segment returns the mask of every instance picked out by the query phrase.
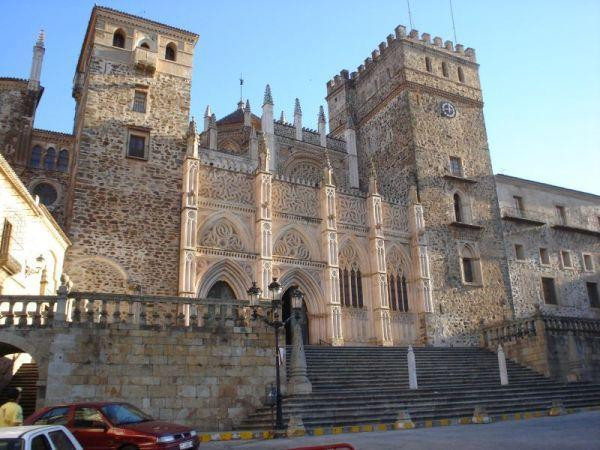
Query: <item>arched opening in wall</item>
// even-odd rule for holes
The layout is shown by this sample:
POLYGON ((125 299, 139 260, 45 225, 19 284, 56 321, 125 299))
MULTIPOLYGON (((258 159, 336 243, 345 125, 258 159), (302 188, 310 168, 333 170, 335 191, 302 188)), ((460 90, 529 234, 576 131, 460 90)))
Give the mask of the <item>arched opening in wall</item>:
POLYGON ((464 73, 462 68, 460 67, 458 67, 458 77, 460 82, 463 83, 464 83, 464 73))
POLYGON ((42 152, 42 148, 40 146, 36 145, 37 146, 34 146, 31 152, 30 160, 29 165, 34 168, 39 168, 41 163, 42 152))
MULTIPOLYGON (((288 319, 293 313, 291 295, 298 286, 292 286, 286 290, 282 297, 282 316, 284 321, 288 319)), ((300 313, 301 317, 301 322, 302 336, 304 345, 308 345, 309 341, 309 332, 308 313, 306 303, 307 302, 303 301, 302 308, 300 313)), ((292 345, 292 330, 290 320, 285 327, 285 341, 286 345, 292 345)), ((307 292, 301 289, 299 289, 303 292, 307 292)))
POLYGON ((125 47, 125 34, 123 30, 119 29, 114 32, 113 37, 113 42, 112 44, 114 47, 123 48, 125 47))
POLYGON ((170 43, 166 46, 165 51, 165 59, 171 61, 176 61, 176 47, 174 43, 170 43))
POLYGON ((41 203, 47 207, 52 207, 55 203, 58 198, 58 193, 55 187, 50 184, 45 182, 41 182, 36 185, 33 190, 33 195, 39 197, 41 203))
POLYGON ((220 281, 215 282, 208 292, 206 297, 210 299, 218 299, 231 300, 236 298, 234 291, 226 281, 218 280, 220 281))
POLYGON ((68 171, 69 161, 69 154, 68 150, 64 149, 62 149, 59 153, 59 155, 57 165, 57 169, 62 172, 66 172, 68 171))
POLYGON ((37 391, 37 382, 39 377, 37 363, 30 354, 15 346, 8 343, 0 342, 0 405, 12 399, 13 401, 19 387, 21 391, 18 403, 23 409, 23 418, 25 418, 33 413, 36 409, 37 391))
POLYGON ((140 44, 139 47, 146 50, 150 50, 150 46, 145 42, 144 42, 140 44))
POLYGON ((427 72, 432 72, 432 68, 431 59, 429 57, 425 57, 425 61, 426 67, 427 72))
POLYGON ((442 70, 443 76, 447 78, 449 77, 448 66, 446 62, 442 62, 442 70))
POLYGON ((463 222, 462 205, 461 199, 459 193, 454 193, 453 197, 454 217, 456 222, 463 222))
POLYGON ((49 170, 54 170, 55 166, 56 158, 56 152, 54 148, 53 147, 49 147, 46 151, 46 153, 44 157, 44 169, 49 170))

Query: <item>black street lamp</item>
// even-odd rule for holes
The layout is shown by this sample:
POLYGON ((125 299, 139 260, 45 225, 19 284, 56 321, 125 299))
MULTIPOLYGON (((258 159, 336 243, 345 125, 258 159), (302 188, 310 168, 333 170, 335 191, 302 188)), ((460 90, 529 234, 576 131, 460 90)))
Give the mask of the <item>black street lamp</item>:
POLYGON ((282 304, 280 296, 282 288, 276 277, 269 285, 268 289, 271 295, 271 305, 262 308, 267 309, 271 312, 271 318, 258 310, 261 291, 256 282, 253 282, 252 286, 246 291, 250 298, 250 305, 253 309, 252 320, 262 320, 265 324, 274 329, 275 335, 276 363, 276 435, 282 435, 285 430, 285 426, 283 422, 282 399, 281 392, 280 371, 279 348, 279 329, 283 327, 294 317, 298 320, 300 316, 300 311, 302 307, 303 295, 298 289, 295 289, 291 296, 294 315, 284 320, 280 320, 280 311, 282 304))

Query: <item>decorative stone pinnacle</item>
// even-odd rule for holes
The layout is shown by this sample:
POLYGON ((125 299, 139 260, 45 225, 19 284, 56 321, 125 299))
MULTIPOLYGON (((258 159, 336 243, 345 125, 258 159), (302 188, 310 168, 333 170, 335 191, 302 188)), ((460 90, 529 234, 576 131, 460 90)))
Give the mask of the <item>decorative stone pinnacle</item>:
POLYGON ((325 122, 325 115, 323 106, 322 105, 319 107, 319 111, 318 120, 320 122, 325 122))
POLYGON ((302 115, 302 113, 299 99, 297 98, 296 97, 295 102, 294 115, 302 115))
POLYGON ((196 125, 195 120, 193 115, 189 123, 188 132, 188 136, 194 136, 196 133, 196 125))
POLYGON ((245 111, 250 112, 251 112, 251 108, 250 106, 249 99, 247 99, 246 102, 245 107, 245 111))
POLYGON ((36 45, 41 46, 45 45, 44 44, 45 38, 45 33, 43 29, 40 29, 37 40, 36 45))
POLYGON ((205 112, 204 117, 211 117, 212 113, 210 105, 207 105, 205 112))
POLYGON ((280 117, 280 121, 283 123, 287 123, 287 119, 284 111, 282 109, 280 117))
POLYGON ((210 122, 211 126, 216 127, 216 114, 213 113, 210 118, 210 122))
POLYGON ((270 85, 268 83, 265 88, 264 98, 263 102, 263 106, 267 104, 272 105, 273 105, 273 101, 271 91, 270 85))

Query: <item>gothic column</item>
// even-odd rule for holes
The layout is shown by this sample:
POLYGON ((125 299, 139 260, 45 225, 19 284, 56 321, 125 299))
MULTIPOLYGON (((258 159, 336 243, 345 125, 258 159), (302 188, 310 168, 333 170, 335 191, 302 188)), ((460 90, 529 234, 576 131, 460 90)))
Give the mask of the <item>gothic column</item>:
POLYGON ((326 255, 326 266, 324 274, 324 292, 327 309, 328 322, 327 327, 327 340, 333 345, 339 346, 343 345, 342 319, 340 299, 339 280, 338 247, 336 213, 336 189, 333 183, 333 171, 327 156, 327 165, 324 170, 324 182, 321 191, 322 240, 323 250, 323 254, 326 255))
POLYGON ((372 303, 376 337, 378 344, 386 346, 392 346, 393 342, 391 330, 391 321, 389 305, 387 293, 387 279, 385 255, 385 243, 383 231, 383 218, 381 202, 381 198, 377 189, 377 182, 373 167, 372 170, 369 185, 369 193, 367 199, 367 204, 369 224, 369 245, 372 275, 371 274, 372 303))
POLYGON ((409 220, 409 225, 411 236, 411 258, 413 262, 413 270, 414 276, 411 282, 416 304, 411 305, 419 316, 419 320, 421 332, 421 340, 425 343, 432 341, 433 336, 429 336, 433 328, 431 321, 434 311, 429 265, 427 244, 424 235, 425 226, 422 205, 419 203, 416 192, 413 188, 410 193, 409 220))
POLYGON ((199 164, 198 157, 198 138, 196 130, 196 125, 193 118, 188 129, 187 144, 187 150, 183 166, 183 185, 181 219, 180 248, 179 279, 179 296, 190 297, 196 297, 196 272, 197 228, 198 214, 197 201, 198 179, 199 164))
POLYGON ((258 160, 258 165, 255 175, 254 181, 256 213, 255 234, 256 250, 259 256, 257 265, 255 268, 256 277, 264 295, 268 295, 268 287, 272 278, 272 203, 271 199, 272 179, 272 175, 269 169, 270 165, 270 149, 263 133, 260 145, 258 160))

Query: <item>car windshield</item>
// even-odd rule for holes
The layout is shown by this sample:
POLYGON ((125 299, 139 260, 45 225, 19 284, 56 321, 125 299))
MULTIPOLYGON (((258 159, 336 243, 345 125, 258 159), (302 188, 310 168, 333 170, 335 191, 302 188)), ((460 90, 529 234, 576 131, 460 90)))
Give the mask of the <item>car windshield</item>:
POLYGON ((101 410, 113 424, 118 425, 134 424, 153 420, 151 417, 133 406, 128 404, 109 404, 101 407, 101 410))
POLYGON ((0 450, 20 450, 22 447, 22 440, 20 439, 0 439, 0 450))

